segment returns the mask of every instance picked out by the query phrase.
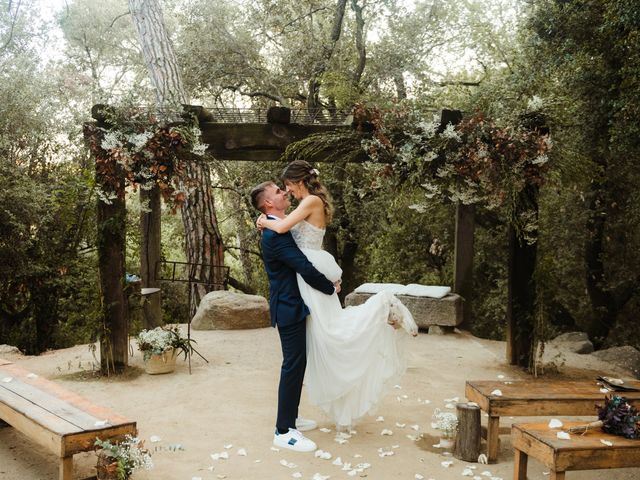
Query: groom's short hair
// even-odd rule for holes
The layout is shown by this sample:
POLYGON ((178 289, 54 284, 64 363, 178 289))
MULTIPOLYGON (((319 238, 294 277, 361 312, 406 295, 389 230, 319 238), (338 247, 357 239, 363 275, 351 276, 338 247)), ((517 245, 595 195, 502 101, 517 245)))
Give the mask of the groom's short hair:
POLYGON ((264 207, 264 202, 265 192, 266 188, 270 186, 276 184, 272 181, 267 181, 258 185, 251 190, 250 194, 251 198, 251 202, 254 208, 264 213, 263 209, 264 207))

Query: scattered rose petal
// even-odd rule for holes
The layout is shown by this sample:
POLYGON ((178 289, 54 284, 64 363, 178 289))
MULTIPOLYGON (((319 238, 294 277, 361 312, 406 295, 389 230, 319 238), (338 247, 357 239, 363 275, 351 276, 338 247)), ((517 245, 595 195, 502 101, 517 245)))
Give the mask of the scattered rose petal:
POLYGON ((353 457, 356 458, 362 458, 362 455, 360 454, 354 454, 353 457))
POLYGON ((312 476, 312 480, 328 480, 330 477, 330 475, 322 475, 319 473, 315 473, 313 477, 312 476))
POLYGON ((331 429, 325 428, 320 428, 319 430, 324 433, 330 433, 331 431, 331 429))
POLYGON ((193 476, 191 480, 202 480, 202 477, 197 477, 193 476))
POLYGON ((240 456, 247 456, 247 453, 245 449, 244 448, 240 448, 239 450, 238 448, 237 455, 240 456))
POLYGON ((27 378, 34 379, 34 378, 38 378, 38 375, 33 373, 29 373, 27 376, 27 378))
POLYGON ((354 469, 354 470, 349 471, 347 474, 349 476, 353 477, 357 475, 358 473, 358 471, 354 469))
POLYGON ((343 464, 341 457, 337 457, 332 463, 334 465, 338 466, 342 466, 343 464))
POLYGON ((297 465, 293 463, 288 462, 284 459, 282 459, 281 461, 280 459, 280 464, 285 467, 293 469, 293 468, 297 468, 297 465))
POLYGON ((490 471, 484 471, 480 474, 483 476, 491 477, 492 475, 490 471))
POLYGON ((459 397, 455 397, 448 399, 444 399, 444 402, 446 403, 455 402, 453 403, 458 403, 459 401, 459 397))
POLYGON ((399 428, 403 428, 407 425, 403 423, 399 423, 397 421, 395 425, 399 428))
POLYGON ((149 440, 150 440, 151 443, 156 443, 161 441, 161 437, 160 437, 156 435, 152 435, 149 440))
POLYGON ((474 476, 473 472, 474 471, 469 468, 465 468, 462 473, 462 476, 474 476))
POLYGON ((387 429, 383 429, 381 433, 382 436, 389 436, 393 435, 393 432, 391 430, 387 429))
POLYGON ((504 384, 506 385, 510 385, 514 383, 511 381, 505 381, 504 384))
POLYGON ((418 424, 415 424, 411 426, 412 429, 416 431, 419 431, 420 427, 418 424))
POLYGON ((562 421, 561 421, 557 419, 551 419, 548 424, 549 428, 561 428, 563 425, 562 421))
POLYGON ((570 436, 569 433, 563 431, 559 431, 558 433, 557 431, 557 438, 560 439, 566 440, 570 440, 570 436))
POLYGON ((407 434, 406 437, 412 441, 416 441, 418 438, 418 437, 413 435, 407 434))
POLYGON ((503 395, 501 390, 500 389, 496 389, 491 392, 491 395, 497 396, 501 396, 503 395))
POLYGON ((261 463, 261 459, 258 459, 253 462, 255 463, 261 463))
POLYGON ((280 451, 280 449, 272 446, 271 449, 271 451, 278 452, 280 451))
POLYGON ((334 440, 336 442, 340 444, 343 444, 348 442, 348 440, 343 438, 336 437, 334 440))
POLYGON ((456 407, 456 405, 452 403, 447 403, 445 406, 445 408, 450 409, 455 409, 456 407))
POLYGON ((420 474, 415 474, 414 477, 416 480, 423 480, 424 478, 424 476, 420 474))
POLYGON ((604 439, 600 439, 600 442, 605 445, 608 446, 613 446, 613 442, 612 442, 604 439))
POLYGON ((408 395, 404 394, 400 397, 403 399, 407 399, 409 398, 408 395))
POLYGON ((302 478, 302 476, 303 476, 301 472, 296 472, 292 474, 292 477, 295 478, 302 478))
POLYGON ((396 389, 400 389, 403 388, 399 385, 394 385, 394 388, 396 389))
POLYGON ((226 449, 229 449, 233 447, 233 444, 226 444, 228 445, 224 445, 225 450, 226 449))
POLYGON ((6 383, 10 383, 13 379, 12 377, 6 377, 2 379, 2 382, 6 383))
POLYGON ((444 468, 449 468, 454 462, 450 460, 446 460, 448 461, 442 461, 441 464, 444 468))
POLYGON ((218 479, 222 479, 221 480, 226 478, 226 475, 222 474, 218 474, 217 477, 218 479))
POLYGON ((384 418, 383 416, 379 416, 376 418, 376 422, 384 422, 384 418))

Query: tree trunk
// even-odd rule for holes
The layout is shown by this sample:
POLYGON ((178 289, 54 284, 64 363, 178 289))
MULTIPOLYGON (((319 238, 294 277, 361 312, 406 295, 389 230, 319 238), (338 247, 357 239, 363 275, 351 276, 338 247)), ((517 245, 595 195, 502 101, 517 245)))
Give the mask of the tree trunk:
POLYGON ((359 92, 360 90, 360 83, 366 64, 365 30, 364 29, 365 23, 363 15, 363 11, 364 7, 358 5, 358 0, 352 0, 351 5, 356 17, 356 29, 355 33, 356 45, 356 49, 358 53, 358 62, 352 78, 353 87, 359 92))
POLYGON ((462 296, 464 300, 463 315, 463 322, 458 328, 469 329, 471 321, 471 298, 473 290, 473 270, 474 248, 475 210, 474 205, 465 205, 458 203, 456 207, 455 242, 454 279, 454 292, 462 296))
MULTIPOLYGON (((140 220, 142 238, 140 248, 140 256, 142 287, 149 288, 159 288, 160 284, 157 273, 158 263, 161 259, 161 218, 160 189, 155 184, 151 190, 140 188, 140 199, 143 209, 140 220)), ((161 305, 161 293, 157 293, 144 298, 143 303, 143 327, 148 330, 163 325, 161 305)))
MULTIPOLYGON (((207 163, 197 161, 194 156, 187 159, 186 181, 196 187, 189 193, 182 208, 182 216, 184 225, 187 262, 194 263, 188 269, 189 280, 193 282, 190 294, 190 318, 194 315, 200 300, 212 288, 211 283, 219 283, 222 269, 210 267, 211 265, 222 266, 224 258, 222 241, 218 231, 211 186, 210 172, 207 163)), ((145 60, 156 95, 159 109, 175 109, 177 113, 182 111, 181 104, 188 103, 177 60, 163 20, 161 7, 158 0, 129 0, 130 10, 139 35, 145 60)))

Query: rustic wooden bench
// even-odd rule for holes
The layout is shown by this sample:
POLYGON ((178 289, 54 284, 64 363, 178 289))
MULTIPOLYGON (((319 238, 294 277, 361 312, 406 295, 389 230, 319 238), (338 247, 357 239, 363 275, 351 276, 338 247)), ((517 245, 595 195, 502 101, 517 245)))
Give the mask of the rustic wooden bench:
POLYGON ((107 408, 96 406, 86 399, 61 387, 55 383, 30 373, 8 361, 0 360, 0 418, 13 427, 60 457, 59 480, 71 480, 73 473, 73 454, 93 450, 96 437, 105 440, 122 440, 126 434, 137 435, 136 423, 116 414, 107 408))
MULTIPOLYGON (((499 421, 501 416, 549 416, 554 415, 563 416, 592 416, 596 414, 595 405, 604 401, 605 394, 600 391, 600 386, 594 381, 568 381, 525 380, 512 382, 498 381, 466 381, 465 396, 469 401, 477 403, 481 409, 489 415, 487 427, 487 455, 489 462, 495 462, 498 454, 499 421), (496 390, 501 390, 502 396, 491 394, 496 390)), ((632 403, 640 403, 640 392, 621 392, 620 395, 626 397, 632 403)), ((640 381, 628 381, 629 386, 640 387, 640 381)))
MULTIPOLYGON (((611 435, 603 432, 600 428, 592 429, 583 434, 570 434, 571 438, 567 440, 557 439, 558 429, 550 429, 548 423, 514 424, 512 428, 512 441, 515 451, 513 480, 527 480, 527 465, 529 456, 537 459, 550 469, 550 480, 565 480, 565 471, 640 467, 640 440, 630 440, 620 436, 611 435), (612 442, 611 446, 604 445, 601 440, 612 442)), ((585 422, 564 422, 563 430, 576 425, 584 425, 585 422)))

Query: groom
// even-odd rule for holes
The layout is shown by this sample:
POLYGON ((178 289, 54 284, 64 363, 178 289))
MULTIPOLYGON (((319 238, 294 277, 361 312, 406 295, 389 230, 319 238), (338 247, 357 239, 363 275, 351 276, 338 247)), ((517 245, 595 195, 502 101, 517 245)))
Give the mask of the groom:
MULTIPOLYGON (((315 428, 315 422, 298 418, 298 410, 306 365, 306 318, 309 312, 300 295, 296 277, 296 273, 300 274, 309 285, 329 296, 339 289, 339 285, 335 286, 311 264, 297 246, 290 232, 279 234, 266 228, 262 233, 262 255, 270 286, 270 310, 272 326, 277 325, 282 347, 283 358, 278 393, 278 411, 273 444, 278 447, 304 452, 316 450, 316 444, 301 434, 299 430, 309 430, 315 428)), ((287 193, 272 182, 265 182, 251 189, 252 206, 272 218, 283 218, 290 204, 287 193)))

